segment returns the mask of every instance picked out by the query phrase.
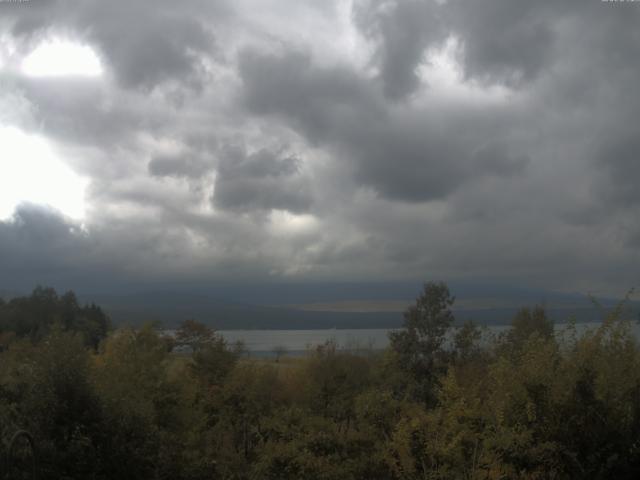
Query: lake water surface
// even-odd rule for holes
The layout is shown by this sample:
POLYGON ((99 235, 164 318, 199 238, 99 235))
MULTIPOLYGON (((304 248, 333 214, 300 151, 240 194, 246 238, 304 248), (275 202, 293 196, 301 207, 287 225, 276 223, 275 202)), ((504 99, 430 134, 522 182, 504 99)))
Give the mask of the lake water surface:
MULTIPOLYGON (((274 355, 273 351, 282 346, 290 354, 299 355, 314 347, 329 341, 335 341, 339 348, 354 350, 363 349, 381 350, 389 345, 388 334, 393 329, 323 329, 321 330, 222 330, 218 331, 230 344, 239 341, 244 342, 245 347, 251 355, 264 356, 274 355)), ((506 330, 509 326, 490 326, 483 327, 485 340, 506 330)), ((578 323, 576 329, 578 335, 590 328, 596 328, 600 323, 578 323)), ((636 337, 640 338, 640 324, 634 323, 632 327, 636 337)), ((556 324, 556 330, 559 334, 568 326, 565 324, 556 324)))

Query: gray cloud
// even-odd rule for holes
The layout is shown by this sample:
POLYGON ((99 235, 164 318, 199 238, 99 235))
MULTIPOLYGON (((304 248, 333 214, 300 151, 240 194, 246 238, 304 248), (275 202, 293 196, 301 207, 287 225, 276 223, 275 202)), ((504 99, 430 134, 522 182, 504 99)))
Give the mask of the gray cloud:
POLYGON ((225 209, 239 211, 259 211, 275 209, 286 210, 293 212, 303 212, 309 209, 312 202, 312 198, 309 185, 305 178, 300 175, 299 162, 295 157, 287 156, 280 158, 272 152, 263 149, 248 155, 243 146, 226 147, 222 153, 222 158, 219 166, 214 189, 213 200, 216 206, 225 209))
POLYGON ((552 59, 555 37, 556 22, 566 11, 564 6, 545 1, 534 4, 526 2, 511 2, 503 0, 491 0, 487 2, 469 4, 468 2, 453 0, 446 3, 446 15, 452 30, 462 41, 463 52, 462 56, 464 69, 467 76, 490 82, 503 82, 513 86, 533 80, 552 59))
POLYGON ((617 204, 625 208, 636 207, 640 204, 640 190, 637 185, 640 178, 640 131, 633 129, 629 132, 622 132, 614 134, 602 140, 596 153, 595 160, 598 167, 602 172, 604 176, 598 184, 601 201, 617 204))
POLYGON ((112 285, 126 278, 168 280, 237 278, 276 282, 286 278, 335 280, 354 279, 494 278, 565 289, 625 288, 637 281, 638 203, 637 121, 640 101, 635 93, 639 73, 638 7, 630 2, 518 2, 499 0, 470 3, 459 0, 357 1, 351 11, 349 2, 296 3, 295 9, 243 0, 235 2, 85 2, 80 5, 64 0, 46 0, 21 4, 0 3, 2 31, 0 55, 9 59, 0 70, 0 122, 47 137, 59 158, 88 179, 87 214, 81 225, 47 210, 21 207, 11 221, 0 222, 0 282, 38 283, 61 277, 84 284, 82 279, 99 278, 112 285), (97 78, 29 78, 15 66, 43 38, 66 37, 92 45, 106 66, 107 74, 97 78), (446 45, 455 47, 448 67, 427 62, 446 45))
POLYGON ((433 0, 416 0, 388 2, 380 0, 369 0, 354 4, 354 17, 365 36, 373 40, 376 44, 375 59, 379 69, 379 77, 382 82, 385 95, 392 99, 401 99, 415 91, 420 85, 420 79, 416 70, 424 60, 425 50, 431 45, 439 43, 443 40, 446 32, 439 17, 438 3, 433 0))
POLYGON ((498 175, 507 176, 522 173, 531 160, 530 156, 523 154, 516 156, 510 154, 506 145, 502 143, 496 142, 482 147, 474 153, 473 160, 478 171, 483 171, 498 175))
POLYGON ((200 13, 206 13, 215 19, 228 11, 221 6, 197 0, 178 3, 164 0, 157 2, 138 2, 134 3, 89 1, 80 4, 67 0, 45 0, 31 3, 29 8, 10 8, 3 6, 11 22, 10 32, 21 41, 33 46, 40 39, 56 34, 75 37, 90 43, 98 49, 100 54, 125 87, 138 87, 149 89, 169 80, 178 80, 187 85, 198 86, 202 72, 201 59, 215 52, 215 41, 209 24, 202 23, 200 13))
POLYGON ((106 89, 98 80, 77 78, 29 78, 7 75, 4 79, 10 87, 21 93, 33 108, 33 120, 41 130, 46 131, 49 135, 67 142, 104 148, 114 147, 117 143, 121 148, 129 144, 138 131, 145 129, 152 130, 159 128, 160 118, 167 113, 161 106, 152 107, 147 111, 142 110, 144 103, 137 98, 132 98, 125 93, 120 94, 106 89))
POLYGON ((314 67, 310 54, 306 52, 287 50, 279 54, 263 53, 254 49, 246 49, 241 52, 238 60, 239 72, 244 85, 243 95, 247 106, 253 113, 281 115, 295 122, 295 128, 303 131, 311 142, 329 140, 340 131, 345 124, 358 121, 363 114, 373 119, 384 116, 385 112, 371 87, 357 73, 345 66, 339 66, 323 69, 314 67))
POLYGON ((196 158, 183 155, 166 155, 153 158, 149 163, 148 168, 151 175, 159 177, 176 177, 197 178, 201 177, 212 169, 213 165, 200 158, 196 158))
MULTIPOLYGON (((37 282, 57 282, 59 278, 74 279, 87 279, 89 275, 106 266, 97 264, 92 256, 93 247, 91 239, 76 225, 67 221, 59 213, 40 207, 26 204, 17 208, 12 220, 0 223, 0 253, 2 273, 0 283, 6 288, 30 288, 37 282)), ((108 275, 107 268, 103 268, 103 274, 108 275)))
POLYGON ((460 41, 459 57, 466 77, 486 83, 502 83, 515 87, 533 80, 553 59, 557 24, 562 18, 575 11, 557 3, 547 2, 528 3, 499 0, 470 4, 463 0, 452 0, 445 2, 429 0, 393 1, 367 0, 354 4, 354 17, 363 34, 375 44, 374 62, 377 66, 385 94, 392 99, 401 99, 420 88, 421 80, 417 71, 418 67, 427 61, 426 54, 429 48, 441 46, 447 38, 454 37, 460 41))
POLYGON ((244 82, 246 103, 253 113, 278 116, 305 136, 312 143, 328 144, 350 161, 357 180, 390 198, 409 201, 423 201, 445 197, 484 167, 484 173, 491 174, 517 164, 520 160, 506 159, 504 152, 498 152, 501 158, 480 152, 480 162, 473 163, 473 151, 499 133, 494 125, 486 126, 474 125, 465 117, 477 115, 473 110, 445 114, 436 119, 427 111, 416 109, 392 114, 363 77, 344 69, 324 69, 313 65, 309 57, 295 52, 276 55, 247 51, 242 54, 240 60, 240 73, 244 82))
POLYGON ((357 178, 365 184, 374 188, 379 194, 393 199, 419 202, 445 197, 463 183, 467 174, 464 164, 467 154, 463 145, 446 136, 436 134, 417 124, 389 123, 378 129, 354 132, 354 138, 349 138, 349 151, 358 158, 357 171, 357 178))

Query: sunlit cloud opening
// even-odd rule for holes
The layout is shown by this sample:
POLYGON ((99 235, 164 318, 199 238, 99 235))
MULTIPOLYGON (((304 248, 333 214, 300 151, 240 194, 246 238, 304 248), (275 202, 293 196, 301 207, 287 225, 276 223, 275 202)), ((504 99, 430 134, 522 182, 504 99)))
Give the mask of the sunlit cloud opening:
POLYGON ((24 74, 31 76, 100 76, 103 72, 102 64, 93 49, 87 46, 65 41, 55 40, 41 44, 22 61, 21 69, 24 74))
POLYGON ((294 235, 310 233, 318 227, 318 221, 313 215, 307 214, 294 214, 284 210, 273 210, 270 215, 271 221, 271 229, 274 234, 287 235, 294 235))
POLYGON ((427 54, 426 61, 419 69, 420 76, 429 87, 428 91, 431 96, 439 96, 450 100, 472 102, 479 101, 483 102, 502 101, 510 95, 509 89, 501 85, 480 85, 465 79, 459 59, 462 48, 460 41, 454 36, 450 36, 442 47, 431 49, 427 54))
POLYGON ((19 203, 27 202, 51 207, 74 219, 80 220, 84 218, 85 210, 85 192, 88 181, 78 175, 56 157, 47 141, 35 135, 28 135, 14 127, 0 127, 0 144, 2 148, 2 157, 0 161, 0 219, 6 220, 12 216, 19 203))

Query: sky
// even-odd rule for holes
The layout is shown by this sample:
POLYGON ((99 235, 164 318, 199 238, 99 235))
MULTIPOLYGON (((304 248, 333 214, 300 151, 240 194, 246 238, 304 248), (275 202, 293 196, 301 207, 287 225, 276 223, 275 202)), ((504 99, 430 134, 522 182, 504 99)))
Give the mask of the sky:
POLYGON ((640 94, 640 2, 471 0, 219 0, 166 0, 110 1, 31 0, 0 3, 0 289, 22 289, 42 283, 77 289, 143 284, 406 282, 433 280, 490 282, 561 291, 621 294, 637 284, 640 270, 640 94))

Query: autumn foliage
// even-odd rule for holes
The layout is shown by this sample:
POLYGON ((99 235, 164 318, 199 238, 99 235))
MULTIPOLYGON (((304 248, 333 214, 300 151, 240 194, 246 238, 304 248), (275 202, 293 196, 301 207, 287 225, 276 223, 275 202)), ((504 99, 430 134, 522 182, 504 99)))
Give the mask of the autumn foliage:
POLYGON ((576 324, 556 331, 541 307, 521 311, 504 335, 492 335, 470 323, 456 325, 451 309, 454 300, 445 284, 429 283, 405 316, 405 328, 391 336, 391 346, 383 352, 345 350, 331 342, 311 350, 303 358, 282 357, 278 362, 246 358, 211 329, 195 321, 186 321, 173 339, 151 326, 106 331, 98 339, 100 317, 68 298, 70 317, 51 292, 35 291, 34 308, 7 303, 0 304, 0 322, 4 349, 0 355, 0 425, 5 433, 20 428, 29 430, 37 441, 41 477, 47 479, 316 479, 321 480, 430 479, 552 479, 637 478, 640 474, 640 350, 623 308, 612 311, 597 328, 584 331, 576 324), (45 307, 58 308, 55 314, 48 314, 45 307))

